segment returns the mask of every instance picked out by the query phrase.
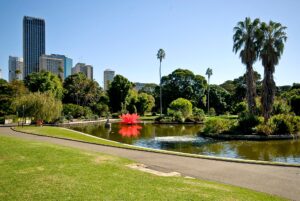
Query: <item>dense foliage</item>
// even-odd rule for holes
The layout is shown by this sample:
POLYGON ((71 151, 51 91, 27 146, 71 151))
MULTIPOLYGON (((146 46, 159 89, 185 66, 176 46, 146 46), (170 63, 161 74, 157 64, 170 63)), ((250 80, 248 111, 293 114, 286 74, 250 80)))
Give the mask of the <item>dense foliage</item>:
POLYGON ((170 103, 168 110, 168 115, 169 115, 175 118, 176 121, 183 122, 185 121, 185 119, 191 116, 193 111, 192 108, 193 107, 191 102, 189 100, 182 98, 178 98, 170 103))
POLYGON ((55 75, 49 72, 40 72, 38 73, 32 73, 27 76, 24 81, 26 87, 32 92, 48 92, 50 91, 56 98, 61 99, 63 96, 63 87, 60 79, 55 75))
POLYGON ((42 120, 42 121, 51 122, 58 119, 61 115, 62 109, 62 102, 54 97, 50 92, 46 93, 35 92, 20 96, 19 98, 15 99, 13 103, 12 103, 14 110, 21 114, 24 112, 25 117, 35 118, 34 119, 35 121, 42 120))

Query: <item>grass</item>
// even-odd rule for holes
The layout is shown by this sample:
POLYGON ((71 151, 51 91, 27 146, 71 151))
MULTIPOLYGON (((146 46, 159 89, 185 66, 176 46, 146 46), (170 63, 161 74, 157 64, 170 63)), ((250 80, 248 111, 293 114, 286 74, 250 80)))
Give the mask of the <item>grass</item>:
POLYGON ((180 177, 165 178, 134 170, 127 168, 125 165, 133 162, 128 160, 107 155, 91 152, 81 151, 77 149, 44 143, 21 140, 11 137, 4 137, 0 136, 0 200, 4 200, 8 201, 13 200, 283 200, 281 198, 237 187, 194 179, 187 179, 180 177))
POLYGON ((99 144, 112 146, 119 147, 130 147, 128 145, 116 142, 110 141, 100 138, 95 137, 88 135, 84 135, 75 131, 70 130, 59 127, 43 126, 44 127, 34 126, 26 126, 22 127, 15 127, 14 129, 18 131, 36 134, 40 135, 56 137, 82 141, 87 142, 99 144))

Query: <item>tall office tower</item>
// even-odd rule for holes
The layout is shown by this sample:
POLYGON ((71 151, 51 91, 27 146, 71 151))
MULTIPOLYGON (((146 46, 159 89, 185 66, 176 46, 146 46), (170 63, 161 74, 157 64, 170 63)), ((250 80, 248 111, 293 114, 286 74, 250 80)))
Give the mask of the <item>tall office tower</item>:
POLYGON ((58 57, 54 55, 41 55, 39 61, 39 71, 47 71, 57 75, 58 76, 63 80, 64 78, 64 59, 60 57, 58 57))
POLYGON ((111 82, 113 81, 115 73, 116 72, 110 69, 106 69, 104 72, 104 81, 103 79, 104 83, 104 91, 107 91, 111 82))
POLYGON ((87 78, 93 80, 93 66, 89 65, 87 65, 84 63, 78 63, 75 65, 76 66, 72 68, 72 74, 75 74, 80 72, 86 75, 87 78))
POLYGON ((23 80, 24 77, 23 76, 24 72, 22 71, 24 70, 23 65, 23 58, 17 57, 9 56, 8 67, 9 65, 9 80, 10 82, 14 80, 23 80))
POLYGON ((71 75, 72 68, 73 64, 73 60, 72 59, 67 57, 64 55, 55 54, 51 54, 51 57, 60 58, 64 60, 63 71, 64 78, 66 78, 71 75))
POLYGON ((24 16, 23 21, 23 47, 24 69, 24 77, 33 72, 39 72, 39 59, 41 55, 45 54, 45 23, 44 19, 35 18, 26 16, 24 16))

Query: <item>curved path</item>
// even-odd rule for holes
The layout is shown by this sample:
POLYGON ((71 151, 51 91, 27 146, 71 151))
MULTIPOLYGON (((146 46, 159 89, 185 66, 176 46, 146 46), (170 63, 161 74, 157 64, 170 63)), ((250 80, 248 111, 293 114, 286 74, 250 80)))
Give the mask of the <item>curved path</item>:
POLYGON ((81 149, 91 151, 99 152, 114 155, 121 157, 127 158, 146 165, 150 168, 164 172, 176 171, 185 176, 189 176, 197 178, 219 182, 247 188, 280 196, 294 200, 300 200, 300 168, 294 167, 287 167, 267 165, 249 164, 233 162, 219 161, 206 159, 194 158, 157 153, 148 152, 118 148, 73 141, 41 136, 32 135, 14 131, 6 127, 0 127, 0 134, 2 135, 13 136, 24 139, 42 141, 81 149))

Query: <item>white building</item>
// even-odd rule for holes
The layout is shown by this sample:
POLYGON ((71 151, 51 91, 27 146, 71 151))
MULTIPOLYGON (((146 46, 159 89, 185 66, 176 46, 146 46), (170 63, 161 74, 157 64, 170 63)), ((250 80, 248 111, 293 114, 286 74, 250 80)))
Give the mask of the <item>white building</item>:
POLYGON ((111 82, 113 81, 115 75, 115 71, 114 71, 110 69, 106 69, 104 72, 104 80, 103 78, 104 86, 104 91, 107 91, 111 82))
POLYGON ((47 71, 57 75, 58 76, 63 80, 64 78, 64 59, 55 55, 41 55, 39 61, 39 71, 41 72, 43 71, 47 71))
POLYGON ((9 56, 8 67, 9 65, 9 80, 10 82, 14 80, 23 80, 24 76, 23 68, 24 70, 23 58, 17 57, 9 56))
POLYGON ((86 75, 87 78, 93 80, 93 66, 89 65, 87 65, 84 63, 77 63, 72 69, 72 74, 75 74, 80 72, 86 75))

